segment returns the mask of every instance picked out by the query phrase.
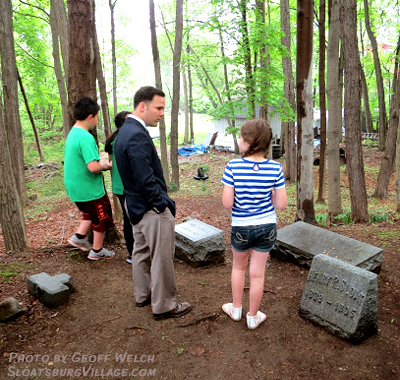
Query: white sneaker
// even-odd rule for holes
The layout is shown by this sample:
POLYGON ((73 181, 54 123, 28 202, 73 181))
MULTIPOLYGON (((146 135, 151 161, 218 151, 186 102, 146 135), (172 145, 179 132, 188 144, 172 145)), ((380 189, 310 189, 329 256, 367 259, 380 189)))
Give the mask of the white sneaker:
POLYGON ((115 253, 104 248, 103 247, 101 251, 97 253, 92 250, 94 249, 91 249, 87 257, 88 259, 96 261, 98 260, 105 259, 112 259, 115 255, 115 253))
POLYGON ((242 307, 238 308, 234 308, 233 305, 233 303, 227 303, 223 305, 222 304, 222 309, 232 320, 236 321, 240 321, 242 316, 242 307))
POLYGON ((266 320, 266 315, 260 311, 259 310, 255 316, 249 316, 249 314, 248 312, 246 316, 247 322, 247 327, 250 329, 256 329, 260 324, 266 320))

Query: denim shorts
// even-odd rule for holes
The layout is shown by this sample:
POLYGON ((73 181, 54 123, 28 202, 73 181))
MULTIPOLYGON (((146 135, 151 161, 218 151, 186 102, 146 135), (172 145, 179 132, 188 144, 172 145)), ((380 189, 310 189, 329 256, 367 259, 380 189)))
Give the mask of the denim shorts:
POLYGON ((259 225, 249 226, 232 226, 231 235, 231 244, 233 249, 238 252, 246 252, 253 249, 259 252, 268 252, 274 248, 277 232, 276 223, 259 225))

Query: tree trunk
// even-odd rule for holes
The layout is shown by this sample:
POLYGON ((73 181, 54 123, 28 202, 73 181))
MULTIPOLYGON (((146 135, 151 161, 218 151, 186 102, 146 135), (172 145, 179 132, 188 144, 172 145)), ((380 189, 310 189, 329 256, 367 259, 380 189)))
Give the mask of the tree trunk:
POLYGON ((113 103, 114 117, 116 116, 118 112, 117 95, 117 84, 116 63, 116 59, 115 38, 115 28, 114 11, 117 0, 111 1, 113 0, 109 0, 109 5, 111 17, 111 34, 112 52, 112 56, 113 78, 113 90, 112 88, 113 96, 113 103))
POLYGON ((361 73, 362 89, 364 108, 365 124, 367 133, 373 133, 373 129, 372 118, 371 112, 369 104, 369 96, 367 84, 364 71, 362 67, 361 68, 361 73))
POLYGON ((30 119, 34 134, 37 148, 40 160, 42 163, 44 160, 44 156, 39 137, 35 124, 34 119, 31 112, 28 101, 19 72, 17 71, 19 86, 20 84, 20 90, 23 96, 24 101, 29 118, 30 119))
MULTIPOLYGON (((64 8, 64 13, 66 18, 65 8, 64 4, 59 2, 61 0, 51 0, 50 17, 50 22, 52 37, 52 49, 54 65, 54 70, 59 91, 62 113, 64 137, 66 138, 70 129, 70 123, 68 111, 68 98, 65 77, 62 70, 62 66, 59 51, 59 36, 61 41, 61 35, 65 33, 60 27, 65 27, 67 20, 61 23, 60 16, 57 12, 62 13, 61 8, 64 8)), ((64 65, 64 73, 68 72, 64 65)))
POLYGON ((73 126, 75 122, 73 111, 73 105, 79 99, 86 96, 96 100, 96 64, 95 55, 96 43, 94 29, 95 31, 95 17, 94 0, 68 0, 69 43, 69 47, 70 67, 68 81, 69 109, 70 120, 73 126))
POLYGON ((178 145, 178 119, 180 95, 180 64, 182 48, 183 17, 183 0, 176 0, 176 10, 175 33, 175 41, 173 59, 173 94, 171 116, 171 134, 170 153, 170 157, 172 172, 172 181, 178 190, 180 186, 179 181, 178 145))
MULTIPOLYGON (((162 84, 160 63, 159 52, 157 42, 155 23, 154 0, 149 0, 150 20, 151 41, 153 58, 155 77, 156 88, 162 90, 162 84)), ((168 161, 167 147, 166 140, 166 132, 165 119, 161 118, 159 123, 160 139, 161 161, 163 173, 167 188, 169 189, 170 181, 168 161)))
POLYGON ((312 84, 312 62, 313 40, 313 1, 305 0, 297 0, 297 76, 296 74, 298 135, 298 151, 297 162, 298 166, 297 179, 297 219, 310 223, 315 221, 313 198, 313 111, 312 84))
POLYGON ((242 16, 242 19, 239 26, 240 33, 242 34, 242 42, 241 46, 243 50, 244 64, 246 75, 246 79, 245 83, 247 96, 248 113, 248 117, 251 118, 255 117, 255 108, 254 81, 251 63, 251 52, 249 36, 247 18, 247 0, 240 0, 238 3, 239 10, 242 16))
POLYGON ((51 12, 53 12, 56 19, 56 24, 57 32, 59 39, 60 47, 62 58, 64 70, 64 77, 68 79, 69 71, 69 58, 68 27, 68 22, 66 9, 65 5, 64 0, 51 0, 51 12))
POLYGON ((184 140, 184 144, 188 146, 189 140, 189 115, 188 94, 187 83, 186 72, 182 70, 183 91, 184 95, 184 111, 185 119, 184 140))
POLYGON ((18 94, 18 80, 16 60, 14 46, 12 11, 12 7, 11 0, 2 0, 0 3, 0 45, 1 67, 4 103, 4 122, 6 133, 5 135, 9 145, 13 149, 10 149, 12 167, 18 193, 20 195, 22 204, 26 202, 27 198, 24 167, 24 159, 22 133, 22 129, 19 111, 18 94))
POLYGON ((399 73, 398 68, 398 58, 396 58, 396 69, 394 72, 394 78, 393 82, 395 82, 396 86, 391 105, 389 125, 385 147, 385 151, 382 160, 378 176, 376 189, 374 193, 374 197, 383 198, 388 196, 388 186, 393 169, 396 157, 399 146, 396 150, 396 145, 398 129, 400 104, 400 90, 399 81, 397 77, 399 73))
MULTIPOLYGON (((190 135, 190 139, 194 141, 194 128, 193 124, 194 120, 193 103, 193 88, 192 81, 191 66, 190 61, 187 66, 188 68, 188 83, 189 103, 189 111, 190 119, 189 123, 190 135)), ((188 42, 187 47, 187 53, 190 54, 190 47, 188 42)), ((189 37, 189 32, 188 35, 189 37)))
MULTIPOLYGON (((96 66, 96 74, 100 95, 101 103, 101 107, 103 115, 104 129, 105 137, 108 138, 112 134, 108 102, 107 97, 106 81, 104 76, 101 62, 101 58, 97 36, 96 28, 95 30, 95 39, 96 48, 95 46, 96 66)), ((121 211, 119 206, 118 209, 121 211)), ((119 205, 119 202, 116 203, 119 205)), ((122 217, 122 214, 119 216, 122 217)))
POLYGON ((225 51, 221 27, 220 23, 218 21, 219 29, 219 34, 220 44, 221 56, 224 63, 223 65, 224 69, 224 77, 225 89, 228 102, 230 106, 230 114, 227 118, 228 123, 232 131, 232 135, 234 143, 234 153, 239 155, 239 148, 236 135, 236 131, 235 118, 236 118, 231 95, 230 83, 229 81, 227 64, 225 58, 225 51))
POLYGON ((341 92, 339 73, 339 43, 341 31, 339 16, 339 0, 332 0, 330 5, 329 36, 327 51, 327 89, 328 111, 328 126, 327 131, 328 143, 327 147, 328 181, 328 207, 329 211, 334 217, 342 213, 340 186, 340 165, 339 146, 341 139, 342 120, 341 101, 341 92))
POLYGON ((2 158, 0 161, 0 222, 2 233, 4 240, 6 253, 16 253, 24 250, 27 246, 24 217, 20 198, 18 192, 11 162, 12 159, 7 139, 7 134, 3 120, 2 101, 0 92, 0 145, 2 148, 2 158))
POLYGON ((361 81, 359 53, 357 39, 357 25, 356 0, 341 0, 340 16, 343 34, 343 56, 345 76, 345 98, 344 102, 345 114, 347 156, 346 160, 349 183, 349 188, 351 203, 351 217, 354 222, 364 222, 369 221, 367 195, 365 185, 365 178, 362 149, 361 136, 361 81))
POLYGON ((325 176, 326 142, 326 109, 325 86, 325 40, 326 42, 325 33, 325 17, 326 9, 325 0, 320 0, 319 13, 319 84, 320 115, 320 152, 319 175, 319 184, 317 202, 321 203, 325 203, 325 176))
POLYGON ((382 74, 381 67, 376 39, 372 31, 370 23, 369 14, 369 9, 368 0, 364 0, 365 20, 367 32, 371 43, 374 62, 375 72, 377 84, 377 88, 379 105, 379 148, 382 152, 385 147, 386 138, 387 130, 387 117, 386 112, 385 97, 382 74))
MULTIPOLYGON (((293 70, 291 56, 291 40, 290 23, 289 0, 280 0, 281 8, 280 14, 281 16, 281 27, 284 34, 281 39, 282 45, 286 47, 288 54, 287 56, 283 57, 282 62, 285 79, 284 87, 285 97, 289 105, 295 114, 295 96, 294 87, 293 70)), ((297 160, 295 138, 296 133, 294 121, 282 122, 282 131, 285 155, 286 159, 286 165, 285 176, 286 180, 293 182, 297 180, 297 160)))

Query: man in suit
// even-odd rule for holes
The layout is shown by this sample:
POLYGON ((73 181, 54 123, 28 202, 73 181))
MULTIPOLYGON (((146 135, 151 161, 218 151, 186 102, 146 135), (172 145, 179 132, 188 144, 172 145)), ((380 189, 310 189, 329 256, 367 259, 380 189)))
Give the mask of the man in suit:
POLYGON ((165 102, 165 95, 162 91, 150 86, 139 88, 134 97, 134 111, 127 119, 118 134, 115 144, 115 156, 118 169, 124 186, 125 206, 132 225, 135 242, 133 256, 133 272, 136 306, 141 307, 151 304, 154 320, 180 317, 191 311, 192 306, 188 302, 178 303, 175 298, 176 288, 173 260, 175 249, 175 202, 168 196, 160 160, 146 126, 155 127, 164 114, 165 102))

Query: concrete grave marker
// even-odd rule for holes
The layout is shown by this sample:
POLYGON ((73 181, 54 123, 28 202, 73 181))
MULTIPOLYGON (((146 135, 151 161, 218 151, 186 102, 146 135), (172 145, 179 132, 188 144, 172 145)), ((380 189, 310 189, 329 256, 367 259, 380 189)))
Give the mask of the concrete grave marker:
POLYGON ((223 231, 196 219, 193 219, 186 222, 181 223, 175 226, 175 253, 176 257, 186 262, 195 267, 223 263, 225 258, 225 251, 226 245, 223 231))
POLYGON ((30 276, 27 280, 28 291, 32 296, 36 297, 46 306, 51 308, 60 306, 68 301, 70 293, 76 289, 74 289, 72 277, 65 273, 58 274, 54 276, 51 276, 44 272, 30 276))
POLYGON ((378 296, 378 279, 376 274, 324 255, 317 255, 313 260, 300 304, 300 315, 305 318, 323 327, 333 334, 353 343, 358 343, 377 332, 378 296))
POLYGON ((271 255, 280 259, 293 262, 299 265, 309 268, 314 257, 319 254, 323 254, 353 265, 376 273, 380 272, 383 259, 383 249, 356 240, 304 222, 299 221, 278 230, 275 248, 271 251, 271 255))

